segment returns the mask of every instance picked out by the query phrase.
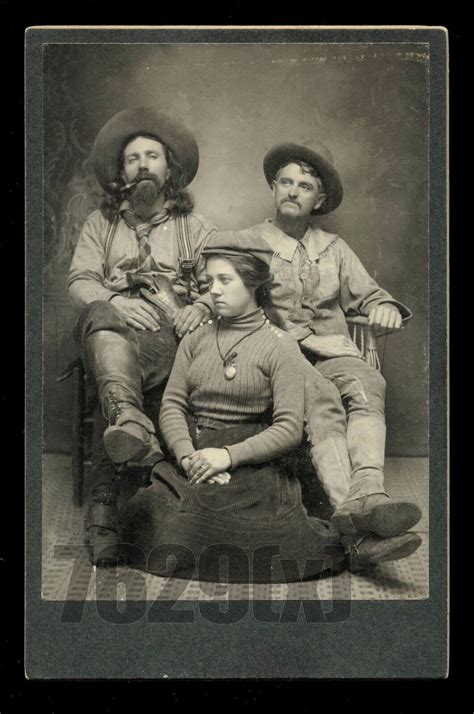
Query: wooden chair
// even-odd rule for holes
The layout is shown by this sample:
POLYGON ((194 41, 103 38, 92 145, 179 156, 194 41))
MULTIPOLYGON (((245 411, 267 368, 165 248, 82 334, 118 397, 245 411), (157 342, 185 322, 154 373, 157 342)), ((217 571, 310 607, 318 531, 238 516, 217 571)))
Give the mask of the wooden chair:
POLYGON ((382 371, 382 366, 377 349, 377 339, 372 328, 368 323, 368 319, 364 316, 346 316, 346 319, 351 337, 360 350, 366 362, 378 371, 382 371))
POLYGON ((91 457, 85 458, 85 434, 87 427, 92 428, 94 418, 92 409, 87 407, 88 402, 87 395, 87 375, 81 358, 77 357, 58 378, 59 383, 71 377, 72 383, 71 428, 71 464, 73 484, 73 504, 79 507, 83 505, 84 474, 86 468, 91 466, 91 457))

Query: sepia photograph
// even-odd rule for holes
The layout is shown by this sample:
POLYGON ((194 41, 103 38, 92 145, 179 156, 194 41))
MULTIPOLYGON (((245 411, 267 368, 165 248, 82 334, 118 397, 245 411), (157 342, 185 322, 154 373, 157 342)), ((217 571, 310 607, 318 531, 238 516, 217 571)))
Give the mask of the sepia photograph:
MULTIPOLYGON (((446 667, 446 534, 447 498, 445 366, 446 178, 446 32, 442 29, 224 29, 30 28, 27 32, 27 322, 36 323, 27 348, 31 401, 27 411, 27 583, 33 584, 26 616, 29 659, 32 677, 197 677, 201 666, 142 656, 140 666, 94 651, 86 665, 64 660, 41 661, 37 608, 54 608, 57 632, 91 632, 94 617, 123 637, 125 624, 162 636, 160 622, 198 631, 200 624, 254 638, 264 621, 284 639, 284 622, 296 622, 302 631, 336 632, 340 659, 310 657, 302 641, 290 668, 258 648, 256 676, 366 677, 441 676, 446 667), (387 616, 387 649, 377 664, 366 651, 359 664, 354 643, 344 657, 342 643, 352 627, 361 627, 367 640, 385 633, 369 619, 387 616), (425 614, 430 623, 416 645, 406 636, 425 614), (416 650, 437 641, 438 653, 419 665, 416 650), (441 601, 436 628, 432 603, 441 601)), ((248 664, 227 653, 213 677, 249 677, 248 664)))

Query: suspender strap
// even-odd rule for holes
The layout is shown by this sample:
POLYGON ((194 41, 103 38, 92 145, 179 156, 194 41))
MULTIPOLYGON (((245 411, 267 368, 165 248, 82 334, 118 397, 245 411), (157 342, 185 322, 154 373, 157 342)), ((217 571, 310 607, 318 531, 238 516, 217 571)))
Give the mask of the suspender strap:
POLYGON ((186 302, 192 305, 191 286, 191 278, 195 265, 194 256, 194 252, 191 244, 189 223, 187 215, 179 215, 176 219, 179 259, 180 276, 186 281, 187 285, 186 302))
POLYGON ((105 265, 107 261, 110 250, 116 230, 118 223, 120 219, 120 215, 117 213, 109 224, 106 236, 104 254, 105 252, 104 265, 105 265))

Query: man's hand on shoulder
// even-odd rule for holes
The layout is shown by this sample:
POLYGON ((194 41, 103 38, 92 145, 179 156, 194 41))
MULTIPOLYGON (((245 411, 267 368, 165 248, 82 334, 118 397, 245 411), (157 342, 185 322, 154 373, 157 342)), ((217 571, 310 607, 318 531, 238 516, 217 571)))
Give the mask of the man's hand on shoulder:
POLYGON ((176 332, 181 339, 187 332, 192 332, 202 324, 206 320, 210 318, 211 314, 209 308, 203 303, 194 303, 196 304, 186 306, 177 311, 173 321, 176 332))
POLYGON ((396 331, 401 329, 402 325, 402 317, 397 307, 390 303, 382 303, 370 311, 368 318, 368 323, 374 330, 376 334, 381 332, 396 331))
POLYGON ((312 334, 300 342, 301 347, 321 357, 340 357, 345 356, 361 358, 362 356, 360 351, 351 339, 343 335, 337 335, 319 336, 312 334))
POLYGON ((160 319, 156 310, 147 302, 139 298, 127 298, 118 294, 112 298, 110 302, 118 311, 125 320, 128 326, 138 330, 148 330, 156 333, 160 328, 160 319))

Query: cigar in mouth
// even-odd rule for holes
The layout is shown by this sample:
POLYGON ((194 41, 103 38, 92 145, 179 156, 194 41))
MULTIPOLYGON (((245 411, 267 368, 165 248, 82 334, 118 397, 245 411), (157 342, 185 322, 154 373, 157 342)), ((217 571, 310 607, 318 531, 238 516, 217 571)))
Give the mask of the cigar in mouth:
POLYGON ((137 185, 138 181, 133 181, 123 186, 121 190, 124 191, 129 189, 137 185))
POLYGON ((118 182, 113 182, 110 184, 110 188, 114 190, 118 190, 119 192, 123 192, 137 185, 138 181, 134 181, 129 183, 122 186, 117 183, 118 182))

